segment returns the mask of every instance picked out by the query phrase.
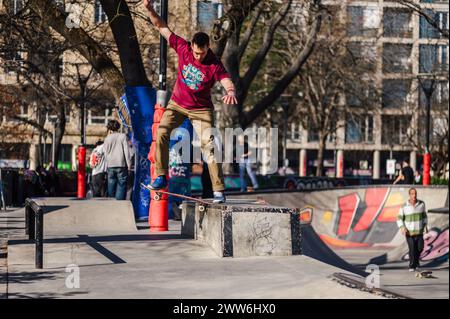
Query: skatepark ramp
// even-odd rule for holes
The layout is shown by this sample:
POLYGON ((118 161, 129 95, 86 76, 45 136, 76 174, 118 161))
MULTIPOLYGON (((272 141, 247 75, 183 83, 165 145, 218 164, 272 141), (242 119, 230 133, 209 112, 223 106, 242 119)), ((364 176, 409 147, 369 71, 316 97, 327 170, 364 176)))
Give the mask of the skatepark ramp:
POLYGON ((95 198, 87 200, 82 200, 75 198, 56 198, 33 198, 34 202, 42 208, 44 212, 44 235, 65 235, 108 234, 114 234, 119 233, 124 234, 137 232, 132 205, 131 201, 118 201, 114 199, 106 198, 95 198))
POLYGON ((361 276, 365 277, 369 274, 363 271, 364 270, 359 269, 348 263, 340 257, 323 242, 315 231, 311 225, 302 225, 301 230, 301 248, 302 254, 320 261, 333 266, 361 276))
MULTIPOLYGON (((312 229, 318 237, 309 231, 308 236, 315 237, 323 242, 333 251, 342 256, 344 251, 362 252, 366 253, 371 251, 376 255, 366 259, 364 263, 375 263, 380 264, 395 262, 404 262, 407 258, 407 245, 396 224, 397 216, 400 208, 407 200, 410 186, 400 185, 378 185, 362 187, 349 187, 325 190, 278 192, 260 192, 229 196, 233 198, 246 197, 260 197, 272 205, 281 205, 293 208, 309 208, 313 210, 312 229)), ((448 264, 448 239, 449 235, 448 190, 447 186, 429 186, 413 185, 417 190, 419 199, 424 201, 427 207, 430 233, 425 237, 425 248, 421 258, 424 267, 448 264)))

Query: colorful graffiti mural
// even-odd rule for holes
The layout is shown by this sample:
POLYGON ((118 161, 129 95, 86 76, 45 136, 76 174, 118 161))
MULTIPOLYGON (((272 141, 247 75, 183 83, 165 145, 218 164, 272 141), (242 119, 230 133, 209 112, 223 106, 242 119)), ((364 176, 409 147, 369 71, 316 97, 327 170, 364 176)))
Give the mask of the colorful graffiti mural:
MULTIPOLYGON (((320 238, 327 244, 336 248, 360 248, 384 245, 399 245, 402 243, 391 243, 398 232, 398 228, 396 224, 396 219, 400 208, 407 200, 406 193, 396 189, 384 188, 367 188, 361 199, 360 193, 356 192, 343 195, 337 198, 337 212, 325 211, 322 216, 322 223, 332 223, 333 234, 329 235, 325 234, 320 234, 320 238)), ((441 231, 439 228, 432 228, 428 233, 424 235, 424 249, 421 255, 421 260, 426 261, 430 261, 440 259, 448 259, 448 254, 449 230, 448 227, 441 231)), ((401 259, 408 260, 407 246, 406 249, 401 259)))
MULTIPOLYGON (((432 228, 428 233, 424 235, 424 248, 421 254, 420 259, 422 261, 444 260, 448 260, 449 246, 449 228, 442 230, 436 228, 432 228)), ((409 260, 408 252, 405 252, 401 260, 409 260)))
POLYGON ((336 238, 324 235, 322 236, 323 240, 331 245, 342 247, 360 247, 369 246, 376 243, 387 243, 391 241, 397 233, 396 218, 399 210, 406 200, 403 194, 396 191, 391 192, 389 188, 368 188, 362 197, 356 192, 344 195, 337 198, 337 206, 338 208, 333 228, 336 238), (376 229, 383 229, 383 232, 373 231, 376 229))

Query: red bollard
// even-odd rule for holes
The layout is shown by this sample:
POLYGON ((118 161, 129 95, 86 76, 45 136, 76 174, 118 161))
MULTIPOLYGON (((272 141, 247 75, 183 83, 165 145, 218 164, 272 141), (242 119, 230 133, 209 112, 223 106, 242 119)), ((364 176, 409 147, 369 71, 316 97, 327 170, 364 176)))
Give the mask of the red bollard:
POLYGON ((430 185, 430 177, 431 157, 429 153, 428 152, 424 154, 423 161, 423 185, 430 185))
MULTIPOLYGON (((159 200, 154 200, 155 192, 151 191, 150 194, 151 198, 149 212, 149 220, 150 232, 168 231, 168 196, 164 193, 159 200)), ((156 131, 165 109, 158 104, 155 104, 154 119, 152 129, 153 134, 152 137, 152 142, 148 156, 151 163, 150 170, 150 176, 152 181, 157 177, 155 171, 154 165, 155 161, 156 137, 156 131)), ((168 192, 168 187, 164 190, 168 192)))
POLYGON ((81 199, 85 198, 86 190, 85 184, 86 168, 86 148, 83 146, 79 146, 78 151, 78 164, 77 185, 77 198, 81 199))

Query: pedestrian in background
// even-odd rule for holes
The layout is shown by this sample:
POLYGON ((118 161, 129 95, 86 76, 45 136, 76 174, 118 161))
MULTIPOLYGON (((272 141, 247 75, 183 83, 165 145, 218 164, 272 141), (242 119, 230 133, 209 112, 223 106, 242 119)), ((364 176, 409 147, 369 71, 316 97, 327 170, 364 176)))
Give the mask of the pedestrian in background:
POLYGON ((106 184, 107 168, 105 154, 103 145, 103 141, 100 140, 96 142, 95 147, 91 154, 89 163, 92 169, 92 175, 93 197, 106 197, 106 184))
POLYGON ((107 125, 109 133, 104 142, 103 147, 106 160, 108 184, 108 197, 114 197, 118 200, 126 200, 127 187, 128 171, 132 167, 130 150, 126 134, 119 132, 120 128, 120 123, 116 120, 110 120, 107 125))
POLYGON ((414 184, 418 184, 418 185, 422 184, 422 177, 419 171, 417 170, 416 169, 414 176, 414 184))
POLYGON ((397 184, 397 183, 410 185, 414 184, 414 173, 413 169, 409 166, 409 160, 405 158, 402 163, 402 168, 399 175, 393 184, 397 184))
POLYGON ((420 262, 419 262, 421 253, 424 247, 424 242, 423 235, 428 232, 427 225, 428 222, 425 204, 423 201, 417 199, 417 191, 414 187, 409 190, 409 198, 405 205, 400 210, 397 219, 397 224, 401 232, 406 238, 409 250, 409 271, 420 271, 420 262))
POLYGON ((238 144, 243 150, 243 154, 236 160, 239 164, 240 180, 240 188, 241 192, 246 191, 246 187, 245 172, 249 175, 254 190, 258 189, 259 187, 256 177, 255 173, 253 171, 249 158, 250 155, 252 155, 252 151, 249 148, 249 146, 245 139, 244 135, 238 135, 238 144))

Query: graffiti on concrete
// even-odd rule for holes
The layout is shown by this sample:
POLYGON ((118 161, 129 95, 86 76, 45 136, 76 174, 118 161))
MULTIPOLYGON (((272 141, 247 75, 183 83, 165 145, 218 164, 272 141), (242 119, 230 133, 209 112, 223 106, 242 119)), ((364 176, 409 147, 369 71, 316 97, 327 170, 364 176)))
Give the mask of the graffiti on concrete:
POLYGON ((424 237, 424 249, 421 255, 421 259, 425 261, 439 258, 448 255, 449 249, 449 228, 442 231, 438 229, 431 229, 424 237))
MULTIPOLYGON (((436 228, 432 228, 428 233, 424 235, 424 248, 421 254, 420 259, 423 261, 427 261, 444 259, 448 259, 449 245, 449 227, 441 231, 440 229, 436 228)), ((402 259, 407 260, 410 258, 406 252, 402 259)))
POLYGON ((404 203, 406 199, 403 194, 397 191, 392 192, 387 188, 367 188, 362 198, 355 192, 338 197, 337 202, 338 209, 334 227, 334 232, 337 238, 330 242, 331 238, 327 238, 330 244, 337 244, 342 247, 365 246, 380 243, 387 243, 391 241, 399 230, 395 223, 398 212, 400 208, 404 203), (377 232, 376 229, 383 229, 383 232, 377 232))
MULTIPOLYGON (((390 244, 398 232, 396 221, 399 210, 407 199, 407 193, 396 189, 384 188, 370 188, 365 190, 365 192, 363 196, 356 192, 344 195, 337 198, 337 211, 333 212, 329 211, 325 211, 321 222, 331 223, 333 231, 332 235, 320 234, 320 238, 330 246, 344 248, 362 248, 377 245, 390 244)), ((420 260, 429 261, 444 258, 448 258, 449 246, 449 228, 442 230, 433 227, 428 233, 424 235, 424 247, 420 260)), ((402 258, 404 260, 408 260, 408 255, 406 251, 402 258)))
POLYGON ((448 254, 449 250, 449 228, 439 232, 439 229, 433 229, 428 232, 424 237, 424 249, 421 255, 421 260, 429 260, 439 258, 448 254))

